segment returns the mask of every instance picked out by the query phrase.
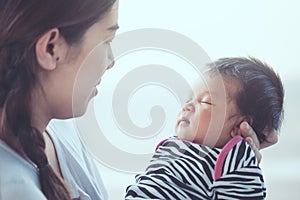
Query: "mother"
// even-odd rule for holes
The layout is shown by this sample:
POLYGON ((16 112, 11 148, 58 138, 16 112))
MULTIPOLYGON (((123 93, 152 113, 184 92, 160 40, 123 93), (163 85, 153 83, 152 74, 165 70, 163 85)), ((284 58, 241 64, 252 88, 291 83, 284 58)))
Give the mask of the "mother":
POLYGON ((111 68, 114 63, 110 45, 110 41, 114 37, 117 26, 117 9, 118 3, 113 0, 23 0, 0 0, 0 7, 0 56, 0 120, 0 155, 1 159, 0 168, 0 199, 50 199, 61 200, 80 197, 71 194, 64 180, 55 164, 51 166, 46 155, 43 133, 49 121, 53 118, 69 118, 82 115, 85 111, 88 102, 96 93, 96 86, 106 69, 111 68), (87 56, 98 44, 102 44, 96 49, 101 59, 97 64, 80 66, 87 56), (79 70, 89 73, 87 77, 77 77, 79 70), (78 86, 75 94, 72 89, 76 82, 78 86), (76 111, 72 110, 72 103, 76 111))
MULTIPOLYGON (((85 151, 81 152, 81 160, 75 156, 71 165, 64 167, 62 161, 69 161, 69 155, 62 151, 71 152, 70 148, 79 149, 84 146, 63 146, 59 148, 52 141, 59 140, 60 134, 51 135, 53 140, 45 131, 47 125, 52 118, 66 119, 80 116, 84 114, 89 100, 96 95, 96 86, 105 71, 113 66, 114 62, 111 50, 110 43, 118 27, 117 23, 118 1, 112 0, 0 0, 0 159, 0 199, 48 199, 52 200, 79 199, 108 199, 97 171, 93 171, 94 162, 85 151), (99 58, 97 63, 81 65, 96 46, 99 58), (65 157, 60 163, 56 157, 63 158, 63 152, 65 157), (73 166, 78 166, 72 170, 67 168, 73 166), (84 168, 90 170, 80 170, 84 168), (87 186, 83 183, 91 185, 87 186)), ((241 132, 252 144, 258 155, 259 144, 252 130, 244 127, 241 132)), ((273 138, 267 146, 277 141, 277 134, 271 133, 269 138, 273 138)))

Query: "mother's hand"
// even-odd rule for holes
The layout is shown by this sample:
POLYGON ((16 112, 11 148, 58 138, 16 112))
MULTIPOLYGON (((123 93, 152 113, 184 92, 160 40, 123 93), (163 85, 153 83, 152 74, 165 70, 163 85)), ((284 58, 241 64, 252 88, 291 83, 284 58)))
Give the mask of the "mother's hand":
POLYGON ((262 156, 259 150, 270 146, 277 143, 278 141, 278 132, 275 130, 263 133, 266 135, 266 141, 259 143, 259 141, 254 131, 250 125, 246 122, 245 121, 241 123, 240 128, 241 134, 245 139, 251 147, 255 154, 258 160, 258 162, 260 162, 262 158, 262 156))

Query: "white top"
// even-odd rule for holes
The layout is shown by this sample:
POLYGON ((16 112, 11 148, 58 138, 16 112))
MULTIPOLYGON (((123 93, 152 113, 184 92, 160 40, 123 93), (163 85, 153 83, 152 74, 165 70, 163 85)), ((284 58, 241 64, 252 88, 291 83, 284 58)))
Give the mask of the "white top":
POLYGON ((23 158, 13 150, 5 143, 1 139, 0 142, 0 200, 12 200, 16 199, 29 200, 47 200, 41 191, 38 178, 38 169, 23 158))
POLYGON ((63 176, 69 187, 73 199, 74 198, 80 198, 80 200, 95 200, 108 199, 108 195, 99 172, 99 170, 92 155, 85 147, 79 137, 78 132, 74 123, 74 120, 52 120, 47 127, 47 131, 53 141, 54 145, 56 149, 58 159, 63 176))
MULTIPOLYGON (((94 200, 109 199, 94 159, 84 146, 78 136, 78 132, 74 127, 73 120, 54 120, 47 126, 47 131, 52 139, 57 152, 57 156, 59 161, 62 174, 69 187, 72 198, 79 198, 82 200, 94 200)), ((38 169, 19 155, 1 140, 0 141, 0 199, 3 200, 19 199, 28 200, 47 200, 40 189, 38 178, 38 169)))

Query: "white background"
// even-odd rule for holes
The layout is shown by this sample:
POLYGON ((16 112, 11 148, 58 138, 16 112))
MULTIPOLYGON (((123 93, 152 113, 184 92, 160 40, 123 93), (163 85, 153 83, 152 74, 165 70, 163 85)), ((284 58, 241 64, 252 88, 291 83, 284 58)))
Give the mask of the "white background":
MULTIPOLYGON (((142 28, 159 28, 171 30, 185 35, 200 45, 213 60, 224 56, 254 56, 265 61, 279 72, 282 78, 285 89, 285 117, 280 137, 279 143, 272 147, 262 150, 263 158, 261 165, 264 172, 267 189, 267 199, 277 200, 284 199, 299 199, 300 191, 300 158, 299 153, 300 133, 298 126, 298 115, 300 104, 298 98, 300 98, 300 62, 299 58, 300 48, 300 30, 299 26, 300 18, 300 3, 296 0, 275 1, 267 0, 263 1, 259 0, 246 1, 236 0, 219 1, 215 0, 206 1, 198 0, 120 0, 119 17, 120 33, 142 28)), ((134 182, 134 174, 122 173, 100 165, 100 169, 111 199, 122 199, 127 185, 134 182)), ((127 66, 120 66, 119 61, 109 75, 103 77, 103 83, 111 76, 115 77, 127 66)), ((102 88, 103 84, 98 96, 105 98, 106 88, 102 88)), ((173 122, 175 111, 166 119, 173 122)), ((123 142, 123 148, 127 146, 132 149, 133 145, 123 142)), ((129 105, 129 109, 134 109, 134 105, 129 105)), ((145 113, 148 108, 140 108, 145 113)), ((136 147, 136 151, 140 151, 140 147, 136 147)), ((117 130, 117 126, 111 125, 117 130)), ((148 88, 147 93, 152 88, 148 88)), ((137 95, 137 99, 142 98, 137 95)), ((139 118, 143 118, 141 113, 139 118)))

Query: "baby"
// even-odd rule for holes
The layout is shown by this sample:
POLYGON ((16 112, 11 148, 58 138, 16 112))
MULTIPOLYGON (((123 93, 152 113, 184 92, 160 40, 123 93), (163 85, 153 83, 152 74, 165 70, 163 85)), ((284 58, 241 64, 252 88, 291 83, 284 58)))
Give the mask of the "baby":
POLYGON ((175 127, 176 136, 163 141, 158 146, 145 173, 136 176, 136 184, 128 187, 126 191, 126 199, 263 199, 267 196, 262 173, 258 165, 255 155, 248 144, 239 135, 239 126, 241 122, 246 121, 253 127, 261 144, 266 140, 265 132, 280 129, 283 115, 283 99, 284 93, 282 83, 278 75, 264 63, 254 58, 222 58, 208 65, 209 69, 205 74, 208 78, 203 82, 198 81, 195 85, 189 99, 178 115, 175 127))

